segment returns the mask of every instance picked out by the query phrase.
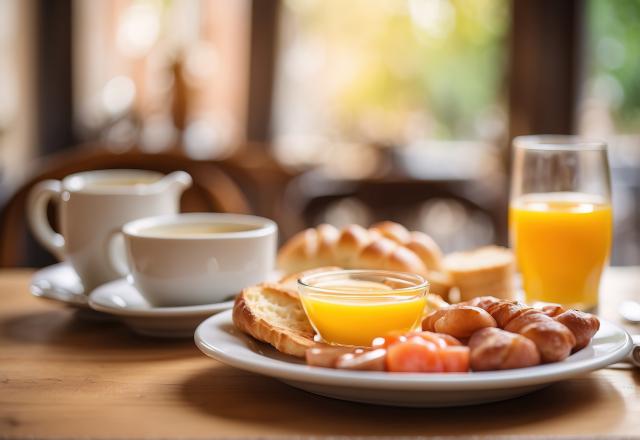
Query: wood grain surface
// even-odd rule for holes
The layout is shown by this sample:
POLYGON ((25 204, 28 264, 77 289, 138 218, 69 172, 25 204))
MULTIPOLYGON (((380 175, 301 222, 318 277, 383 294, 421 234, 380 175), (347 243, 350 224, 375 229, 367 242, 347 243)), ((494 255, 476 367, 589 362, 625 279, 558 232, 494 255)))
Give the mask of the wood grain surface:
MULTIPOLYGON (((203 356, 191 340, 171 341, 138 337, 118 322, 89 320, 83 313, 28 295, 30 270, 0 271, 0 438, 80 438, 87 439, 126 438, 163 439, 182 438, 324 436, 459 436, 464 437, 563 436, 607 438, 640 437, 640 371, 625 367, 605 369, 556 384, 527 396, 504 402, 470 407, 442 409, 409 409, 382 407, 337 401, 296 390, 272 379, 230 368, 203 356)), ((622 299, 632 297, 640 299, 640 268, 612 269, 604 280, 602 313, 609 318, 616 318, 615 308, 622 299)), ((640 332, 638 327, 626 327, 631 331, 640 332)))

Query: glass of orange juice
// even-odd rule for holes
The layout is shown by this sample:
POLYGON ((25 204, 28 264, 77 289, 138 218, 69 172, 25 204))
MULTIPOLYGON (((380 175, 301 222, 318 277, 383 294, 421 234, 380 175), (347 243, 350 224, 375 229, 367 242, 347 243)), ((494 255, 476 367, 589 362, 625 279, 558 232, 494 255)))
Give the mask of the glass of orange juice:
POLYGON ((609 256, 612 237, 612 210, 610 200, 610 176, 606 143, 598 141, 587 141, 574 136, 543 135, 539 136, 521 136, 514 139, 509 221, 511 243, 514 248, 527 302, 531 303, 539 301, 554 302, 582 310, 593 310, 597 307, 600 278, 609 256))

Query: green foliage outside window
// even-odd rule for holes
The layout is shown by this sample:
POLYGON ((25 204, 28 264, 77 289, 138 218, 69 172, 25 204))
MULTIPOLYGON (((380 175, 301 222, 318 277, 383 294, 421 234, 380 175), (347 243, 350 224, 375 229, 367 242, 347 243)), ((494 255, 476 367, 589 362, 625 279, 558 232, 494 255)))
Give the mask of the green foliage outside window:
POLYGON ((509 9, 507 0, 348 0, 289 0, 285 4, 296 23, 294 36, 321 42, 324 71, 335 130, 343 138, 356 139, 364 137, 403 140, 412 120, 421 130, 420 136, 442 139, 483 139, 483 122, 488 118, 503 118, 509 9))

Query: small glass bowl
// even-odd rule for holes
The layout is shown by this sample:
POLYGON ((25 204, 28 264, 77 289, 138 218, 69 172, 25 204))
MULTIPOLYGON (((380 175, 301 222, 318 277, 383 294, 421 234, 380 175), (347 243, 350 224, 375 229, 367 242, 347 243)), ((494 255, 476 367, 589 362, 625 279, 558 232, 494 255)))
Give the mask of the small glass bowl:
POLYGON ((298 279, 298 289, 303 306, 309 320, 322 341, 329 344, 355 346, 370 346, 374 338, 383 336, 392 331, 412 331, 420 321, 425 306, 429 283, 419 275, 400 272, 380 270, 340 270, 312 274, 298 279))

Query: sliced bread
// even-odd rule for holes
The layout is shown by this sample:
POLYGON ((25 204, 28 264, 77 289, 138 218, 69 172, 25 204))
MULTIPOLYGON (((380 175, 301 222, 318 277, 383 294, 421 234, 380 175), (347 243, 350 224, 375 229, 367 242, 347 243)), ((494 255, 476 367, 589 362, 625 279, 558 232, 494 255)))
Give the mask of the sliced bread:
POLYGON ((282 288, 275 284, 263 284, 244 289, 236 299, 233 311, 233 320, 236 327, 257 339, 272 345, 280 352, 299 357, 304 357, 306 349, 314 345, 313 337, 315 333, 304 311, 300 300, 287 288, 282 288))
POLYGON ((513 299, 515 294, 513 280, 515 269, 515 259, 512 251, 506 248, 495 246, 487 246, 470 251, 453 253, 446 256, 444 260, 444 266, 453 281, 454 285, 458 287, 461 301, 466 301, 479 296, 493 296, 503 299, 513 299))

